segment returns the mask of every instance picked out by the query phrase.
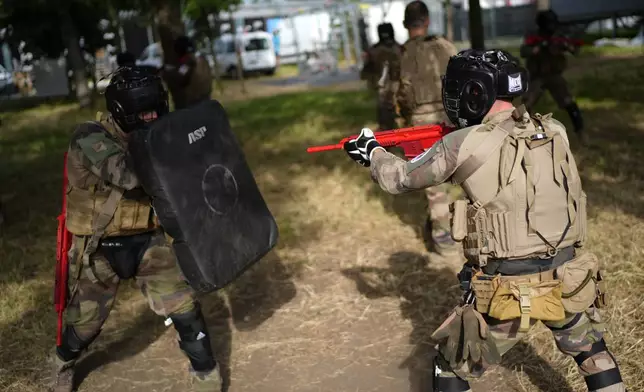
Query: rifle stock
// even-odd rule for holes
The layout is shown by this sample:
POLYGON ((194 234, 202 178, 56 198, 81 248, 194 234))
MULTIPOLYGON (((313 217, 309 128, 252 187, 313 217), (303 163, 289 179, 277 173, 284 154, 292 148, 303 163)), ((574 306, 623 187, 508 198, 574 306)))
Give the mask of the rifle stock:
POLYGON ((63 315, 67 304, 68 276, 68 253, 71 246, 72 234, 66 229, 66 209, 67 179, 67 152, 64 156, 63 181, 63 192, 61 212, 58 217, 56 260, 55 275, 54 302, 55 310, 57 313, 57 326, 56 345, 60 346, 62 341, 63 315))

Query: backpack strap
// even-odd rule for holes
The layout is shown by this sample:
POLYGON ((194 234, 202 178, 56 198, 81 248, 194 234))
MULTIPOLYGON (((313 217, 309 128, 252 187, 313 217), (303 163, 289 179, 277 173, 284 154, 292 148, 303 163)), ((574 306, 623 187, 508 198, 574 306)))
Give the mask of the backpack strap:
POLYGON ((472 153, 467 159, 460 164, 452 176, 452 183, 460 185, 478 170, 504 143, 507 136, 514 134, 514 126, 516 121, 513 115, 502 122, 493 129, 488 136, 472 153))
POLYGON ((534 181, 533 165, 530 153, 525 154, 522 161, 526 175, 527 216, 529 229, 539 236, 542 241, 550 247, 549 253, 553 256, 557 253, 557 249, 566 236, 570 228, 576 220, 580 201, 575 199, 573 186, 572 177, 569 161, 570 150, 565 144, 560 133, 551 131, 548 127, 545 127, 541 116, 531 116, 536 129, 546 136, 541 142, 538 138, 529 139, 525 139, 524 143, 529 150, 539 145, 543 145, 548 143, 552 143, 552 162, 555 182, 566 191, 567 199, 567 208, 568 222, 556 244, 552 244, 540 233, 533 211, 535 201, 536 185, 534 181))

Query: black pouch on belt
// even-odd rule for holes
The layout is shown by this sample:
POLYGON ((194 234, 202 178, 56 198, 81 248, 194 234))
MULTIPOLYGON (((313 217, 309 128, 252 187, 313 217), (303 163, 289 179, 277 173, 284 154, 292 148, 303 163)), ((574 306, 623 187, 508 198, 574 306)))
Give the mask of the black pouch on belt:
POLYGON ((108 237, 100 241, 98 251, 105 257, 116 274, 122 279, 128 279, 134 276, 137 271, 144 253, 153 234, 151 233, 145 233, 130 236, 108 237))

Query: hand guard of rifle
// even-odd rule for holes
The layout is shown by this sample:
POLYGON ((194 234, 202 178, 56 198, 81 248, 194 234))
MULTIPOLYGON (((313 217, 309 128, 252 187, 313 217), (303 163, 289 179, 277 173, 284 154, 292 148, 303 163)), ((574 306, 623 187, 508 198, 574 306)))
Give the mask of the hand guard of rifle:
POLYGON ((344 149, 350 157, 364 167, 369 167, 371 163, 371 155, 373 151, 379 148, 384 151, 384 149, 377 141, 371 129, 367 128, 363 128, 359 136, 355 139, 350 140, 344 144, 344 149))

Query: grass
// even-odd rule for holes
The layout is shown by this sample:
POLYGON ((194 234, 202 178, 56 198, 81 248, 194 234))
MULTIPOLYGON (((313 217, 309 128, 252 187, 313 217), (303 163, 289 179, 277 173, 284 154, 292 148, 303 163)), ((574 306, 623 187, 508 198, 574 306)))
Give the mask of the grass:
MULTIPOLYGON (((406 371, 413 386, 422 374, 428 336, 455 301, 459 291, 454 285, 454 262, 427 253, 417 233, 424 217, 424 196, 420 193, 390 198, 371 182, 366 170, 353 163, 340 151, 309 155, 304 151, 308 145, 332 143, 366 125, 374 126, 374 108, 366 91, 318 90, 280 94, 244 100, 231 96, 222 97, 230 118, 268 204, 280 227, 280 242, 276 249, 224 292, 203 297, 217 347, 234 391, 267 390, 379 390, 379 385, 407 385, 406 371), (397 361, 395 371, 388 366, 397 361)), ((641 266, 644 232, 644 105, 639 87, 644 80, 643 57, 583 65, 589 58, 580 58, 567 76, 584 115, 592 145, 581 149, 571 131, 571 142, 589 200, 589 249, 600 257, 610 289, 610 306, 601 312, 608 329, 606 341, 618 359, 629 391, 644 390, 644 345, 642 301, 644 282, 641 266)), ((93 110, 79 110, 75 104, 46 104, 27 110, 0 113, 0 193, 8 219, 0 240, 0 390, 14 392, 41 391, 45 357, 54 343, 55 325, 52 297, 56 220, 60 204, 62 156, 74 124, 94 117, 93 110)), ((131 382, 164 383, 175 380, 180 391, 185 382, 184 361, 163 325, 131 286, 125 284, 112 315, 86 363, 90 372, 81 390, 129 390, 131 382), (164 366, 164 381, 146 375, 155 367, 164 366)), ((558 353, 547 330, 539 328, 507 354, 502 366, 490 371, 478 385, 492 391, 584 391, 573 361, 558 353)), ((566 113, 556 108, 551 98, 545 94, 538 108, 571 126, 566 113)))

